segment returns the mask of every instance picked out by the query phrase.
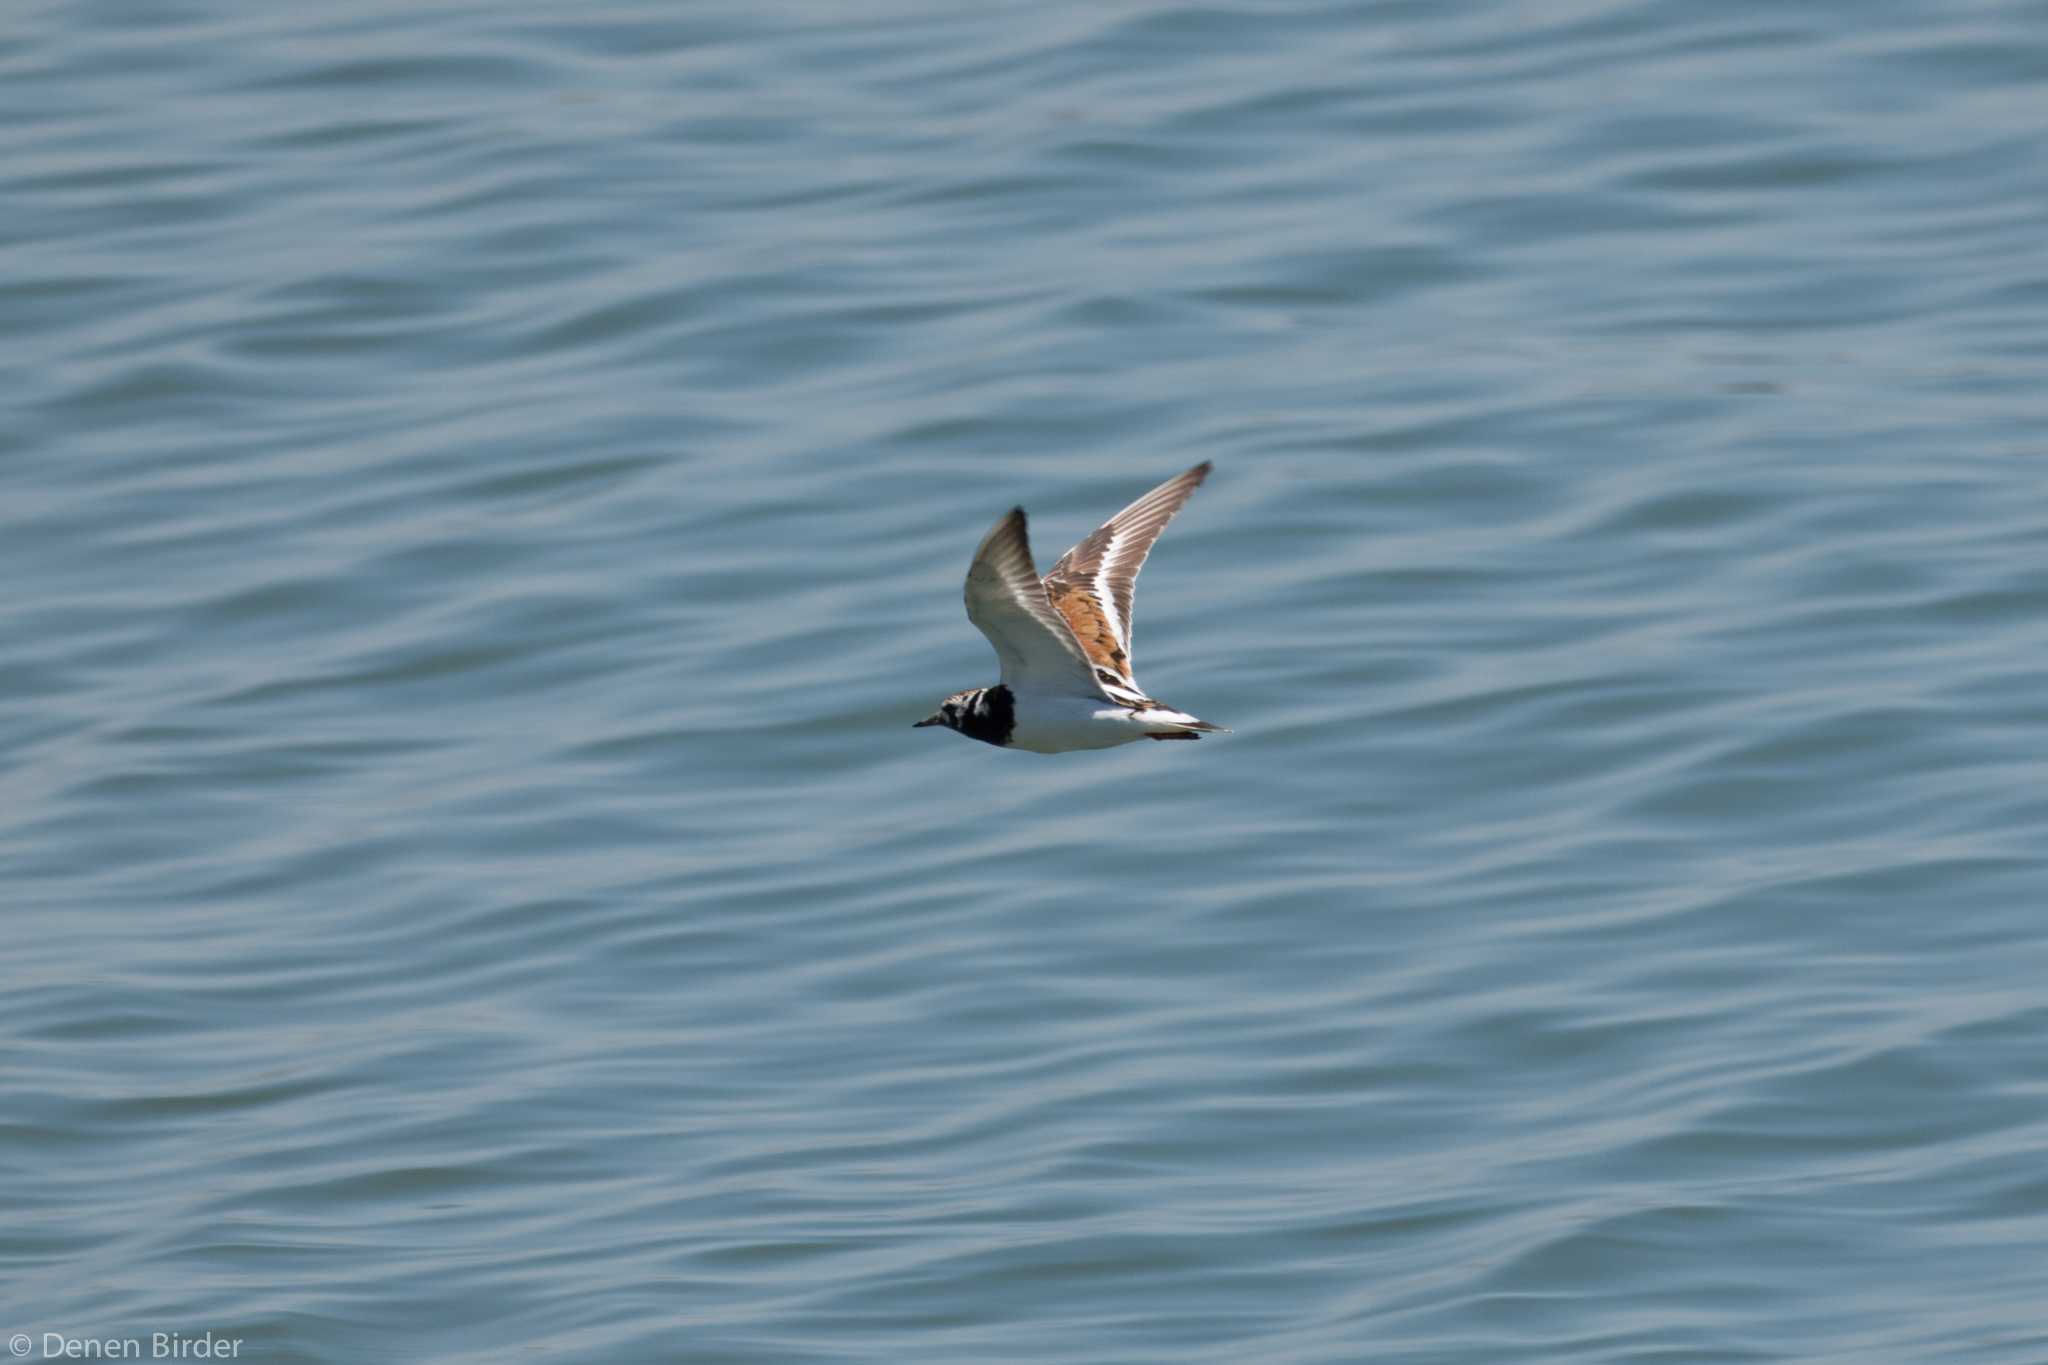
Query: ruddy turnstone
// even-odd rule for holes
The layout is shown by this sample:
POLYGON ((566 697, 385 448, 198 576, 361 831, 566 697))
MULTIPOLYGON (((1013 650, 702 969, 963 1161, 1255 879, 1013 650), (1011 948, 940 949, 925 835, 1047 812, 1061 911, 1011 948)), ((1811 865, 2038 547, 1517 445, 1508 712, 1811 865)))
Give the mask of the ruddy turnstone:
POLYGON ((994 646, 1000 665, 999 683, 956 693, 914 728, 941 725, 988 744, 1045 753, 1110 747, 1142 738, 1158 740, 1197 739, 1201 732, 1224 730, 1151 699, 1138 687, 1132 675, 1131 630, 1134 582, 1149 550, 1167 524, 1211 470, 1206 460, 1134 501, 1061 557, 1041 581, 1028 546, 1025 510, 1013 507, 981 542, 966 578, 966 614, 994 646))

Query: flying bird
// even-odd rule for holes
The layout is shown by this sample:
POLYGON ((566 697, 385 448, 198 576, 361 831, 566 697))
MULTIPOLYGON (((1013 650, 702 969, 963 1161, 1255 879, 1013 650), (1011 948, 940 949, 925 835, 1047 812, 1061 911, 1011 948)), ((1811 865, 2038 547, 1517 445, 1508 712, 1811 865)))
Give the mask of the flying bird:
POLYGON ((1135 681, 1130 655, 1134 582, 1155 540, 1212 468, 1206 461, 1142 495, 1062 556, 1041 580, 1028 545, 1026 512, 1016 506, 982 539, 964 586, 968 618, 991 642, 1000 664, 1000 680, 991 686, 968 689, 946 698, 935 713, 912 727, 942 726, 995 746, 1047 753, 1111 747, 1138 739, 1191 740, 1222 729, 1148 697, 1135 681))

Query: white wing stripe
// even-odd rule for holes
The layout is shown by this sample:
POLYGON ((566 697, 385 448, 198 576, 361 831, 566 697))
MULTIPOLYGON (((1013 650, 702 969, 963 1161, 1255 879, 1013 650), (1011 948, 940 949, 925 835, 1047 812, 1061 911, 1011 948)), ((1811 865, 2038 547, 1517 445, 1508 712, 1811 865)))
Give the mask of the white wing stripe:
POLYGON ((1102 555, 1100 565, 1090 584, 1090 590, 1113 634, 1128 653, 1130 632, 1117 607, 1116 596, 1110 585, 1119 561, 1120 547, 1125 539, 1121 527, 1113 531, 1102 555))

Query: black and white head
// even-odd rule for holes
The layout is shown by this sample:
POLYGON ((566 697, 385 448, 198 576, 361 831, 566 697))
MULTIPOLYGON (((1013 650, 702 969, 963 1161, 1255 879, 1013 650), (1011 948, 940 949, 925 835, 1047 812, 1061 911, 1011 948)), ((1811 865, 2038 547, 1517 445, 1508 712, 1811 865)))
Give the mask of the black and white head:
POLYGON ((1007 744, 1014 730, 1014 699, 1008 687, 999 684, 991 687, 970 689, 947 697, 934 714, 914 724, 913 728, 944 726, 968 737, 999 746, 1007 744))

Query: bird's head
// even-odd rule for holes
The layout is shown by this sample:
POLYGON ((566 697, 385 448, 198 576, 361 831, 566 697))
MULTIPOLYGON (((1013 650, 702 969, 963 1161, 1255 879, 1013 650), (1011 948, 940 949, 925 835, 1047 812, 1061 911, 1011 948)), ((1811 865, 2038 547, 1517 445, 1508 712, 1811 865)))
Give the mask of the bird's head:
POLYGON ((972 710, 972 702, 982 689, 971 689, 950 696, 941 703, 937 711, 923 720, 914 723, 913 728, 923 728, 933 726, 943 726, 957 731, 961 729, 963 718, 972 710))

